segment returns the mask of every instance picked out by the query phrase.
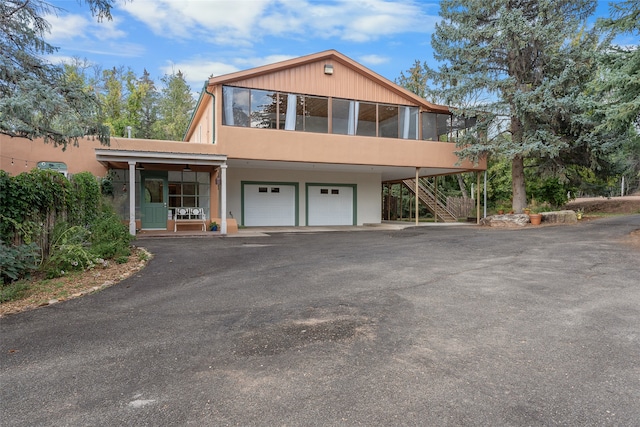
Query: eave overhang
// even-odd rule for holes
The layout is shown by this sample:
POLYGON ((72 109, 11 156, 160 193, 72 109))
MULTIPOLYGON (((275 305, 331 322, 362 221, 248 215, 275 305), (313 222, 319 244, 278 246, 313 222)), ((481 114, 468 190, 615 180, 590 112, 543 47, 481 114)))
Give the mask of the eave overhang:
POLYGON ((190 153, 178 152, 168 152, 129 150, 95 149, 96 160, 107 167, 120 169, 128 167, 129 163, 133 162, 137 164, 141 163, 145 165, 168 166, 182 165, 212 167, 213 168, 226 164, 228 156, 217 154, 190 153))

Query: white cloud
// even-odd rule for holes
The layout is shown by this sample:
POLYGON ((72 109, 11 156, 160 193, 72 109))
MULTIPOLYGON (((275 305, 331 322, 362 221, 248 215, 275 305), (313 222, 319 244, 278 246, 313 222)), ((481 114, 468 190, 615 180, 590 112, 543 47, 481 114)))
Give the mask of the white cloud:
POLYGON ((177 62, 169 62, 160 68, 163 74, 172 74, 180 71, 184 74, 185 79, 190 86, 195 89, 201 89, 205 81, 211 76, 216 76, 231 73, 239 70, 239 68, 229 63, 216 61, 209 61, 198 58, 194 58, 189 60, 177 62))
POLYGON ((127 33, 119 28, 120 22, 119 18, 115 15, 111 21, 105 20, 102 22, 98 22, 81 15, 75 14, 69 14, 65 15, 48 15, 44 17, 51 25, 51 31, 46 37, 47 41, 54 44, 75 41, 79 39, 85 40, 91 38, 103 41, 121 39, 126 37, 127 33))
POLYGON ((364 55, 360 56, 360 62, 361 62, 366 65, 378 65, 386 63, 390 61, 390 58, 388 57, 375 54, 372 54, 368 55, 364 55))
POLYGON ((218 0, 212 1, 184 0, 180 1, 166 0, 137 0, 123 5, 122 9, 147 25, 156 35, 182 38, 207 37, 215 40, 234 41, 245 41, 251 38, 254 24, 263 13, 264 9, 272 0, 256 0, 246 1, 218 0))
POLYGON ((407 33, 424 33, 432 31, 438 17, 427 14, 426 9, 431 9, 431 4, 413 0, 367 0, 363 1, 343 0, 328 2, 318 2, 307 0, 212 0, 204 2, 197 0, 137 0, 123 4, 122 8, 138 20, 144 23, 157 35, 170 38, 175 37, 186 39, 205 39, 220 45, 249 46, 265 37, 276 36, 298 37, 302 39, 315 38, 337 38, 348 41, 365 42, 396 34, 407 33))
POLYGON ((82 15, 74 14, 48 15, 44 18, 50 23, 51 29, 50 33, 45 36, 46 41, 55 46, 64 47, 66 51, 114 56, 131 57, 137 57, 143 54, 146 50, 142 45, 125 40, 128 34, 120 28, 121 21, 118 16, 114 16, 112 21, 98 22, 82 15))
POLYGON ((247 57, 230 57, 216 61, 208 60, 201 57, 195 57, 191 59, 177 62, 167 61, 166 65, 160 67, 160 71, 164 74, 171 74, 181 70, 188 84, 195 90, 199 91, 206 80, 211 76, 218 76, 277 62, 293 58, 295 55, 268 55, 270 56, 260 57, 253 56, 247 57))
POLYGON ((51 32, 45 37, 49 43, 55 44, 62 41, 66 41, 78 38, 78 37, 83 38, 85 37, 86 30, 90 23, 85 17, 78 15, 67 15, 63 16, 55 15, 48 15, 43 17, 51 24, 51 32))

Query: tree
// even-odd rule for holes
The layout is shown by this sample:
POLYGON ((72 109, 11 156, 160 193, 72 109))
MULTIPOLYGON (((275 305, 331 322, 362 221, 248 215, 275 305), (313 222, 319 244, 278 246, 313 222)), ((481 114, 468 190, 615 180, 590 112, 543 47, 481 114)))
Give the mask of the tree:
POLYGON ((155 137, 153 132, 154 126, 158 118, 158 104, 159 96, 154 82, 150 77, 148 72, 145 68, 142 76, 138 81, 138 88, 140 100, 139 125, 136 129, 135 135, 140 138, 151 139, 155 137))
MULTIPOLYGON (((480 139, 469 133, 459 141, 462 156, 472 158, 493 154, 505 156, 511 161, 512 185, 512 208, 520 212, 527 204, 524 168, 526 158, 561 161, 561 156, 569 153, 584 152, 583 158, 594 159, 593 153, 600 149, 600 141, 594 134, 596 123, 585 119, 587 110, 591 105, 584 87, 596 71, 595 55, 600 48, 597 30, 585 30, 586 20, 595 10, 595 1, 583 0, 488 0, 443 0, 440 4, 440 14, 443 18, 432 37, 434 56, 441 64, 438 69, 425 68, 438 94, 450 104, 455 104, 480 91, 484 91, 484 100, 477 96, 478 102, 471 108, 482 112, 478 121, 478 129, 488 138, 480 139)), ((455 111, 461 115, 470 114, 467 107, 455 111)))
MULTIPOLYGON (((42 16, 57 12, 57 8, 41 0, 3 0, 0 4, 0 133, 14 137, 39 138, 65 146, 70 142, 77 143, 78 138, 91 134, 96 135, 104 145, 108 143, 108 130, 99 122, 100 106, 94 94, 87 90, 76 80, 67 78, 63 66, 53 65, 46 61, 46 55, 53 53, 58 49, 44 40, 44 35, 50 31, 50 25, 42 16)), ((85 0, 98 20, 111 18, 110 11, 114 0, 85 0)))
MULTIPOLYGON (((619 46, 613 45, 600 56, 599 72, 592 83, 592 89, 596 94, 599 102, 594 105, 594 110, 602 122, 599 129, 626 137, 621 149, 610 159, 620 168, 619 173, 628 177, 633 176, 640 179, 640 50, 637 46, 619 46)), ((630 0, 612 4, 611 18, 601 19, 598 23, 602 28, 611 31, 611 35, 629 33, 635 35, 640 34, 640 0, 630 0)))
MULTIPOLYGON (((400 77, 395 82, 411 92, 423 98, 427 98, 428 84, 428 78, 425 71, 426 65, 415 59, 414 66, 407 70, 407 74, 401 71, 400 77)), ((431 102, 435 102, 432 99, 431 102)))
POLYGON ((170 140, 181 141, 185 134, 192 113, 195 106, 195 102, 193 98, 189 87, 181 71, 176 73, 165 75, 161 80, 164 85, 161 91, 159 106, 160 119, 156 123, 156 130, 160 138, 170 140))

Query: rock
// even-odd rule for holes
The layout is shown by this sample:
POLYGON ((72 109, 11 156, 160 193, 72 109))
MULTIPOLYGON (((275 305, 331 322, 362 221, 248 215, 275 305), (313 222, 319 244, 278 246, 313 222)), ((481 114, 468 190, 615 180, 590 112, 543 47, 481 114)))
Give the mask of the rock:
POLYGON ((550 223, 571 224, 577 223, 577 217, 576 213, 572 210, 561 210, 563 211, 542 212, 542 221, 546 223, 550 223))
POLYGON ((480 225, 493 227, 512 228, 526 226, 529 222, 529 216, 526 214, 505 214, 501 215, 497 215, 489 216, 480 220, 480 225))

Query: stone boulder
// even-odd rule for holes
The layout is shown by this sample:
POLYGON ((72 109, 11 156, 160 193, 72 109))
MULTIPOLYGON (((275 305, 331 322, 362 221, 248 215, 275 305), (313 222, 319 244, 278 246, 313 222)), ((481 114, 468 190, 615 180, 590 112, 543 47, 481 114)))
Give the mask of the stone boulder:
POLYGON ((489 216, 480 220, 480 225, 485 226, 496 227, 509 228, 513 228, 525 226, 530 222, 528 214, 504 214, 502 215, 497 215, 489 216))
POLYGON ((568 224, 572 224, 577 223, 577 216, 574 210, 563 210, 562 211, 542 212, 542 222, 549 223, 568 224))

